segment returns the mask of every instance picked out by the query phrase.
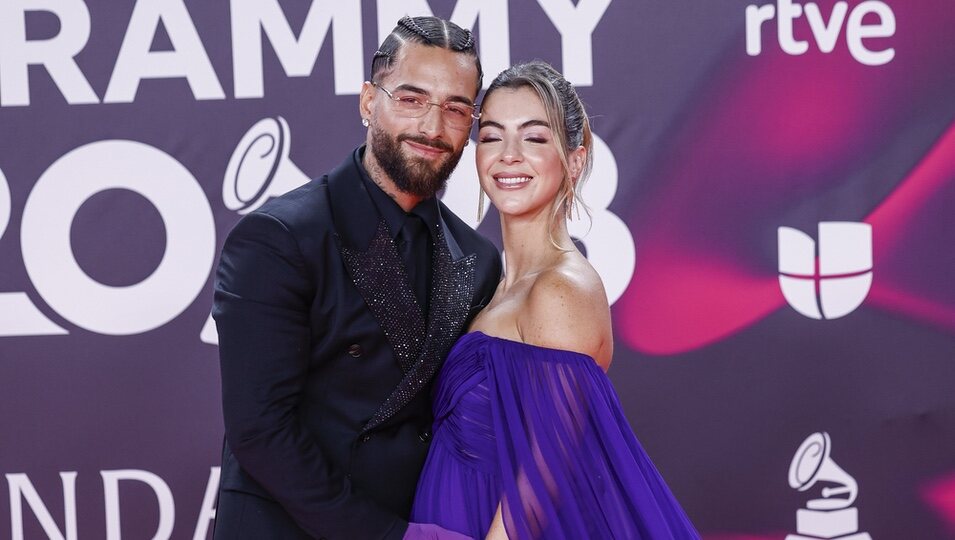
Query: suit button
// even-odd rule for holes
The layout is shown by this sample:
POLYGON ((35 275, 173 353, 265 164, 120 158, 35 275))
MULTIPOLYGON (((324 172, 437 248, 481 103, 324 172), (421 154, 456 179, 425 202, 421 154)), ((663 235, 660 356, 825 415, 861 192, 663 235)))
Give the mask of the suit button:
POLYGON ((431 439, 432 435, 431 432, 426 430, 426 431, 420 433, 419 435, 419 439, 423 442, 427 442, 431 439))
POLYGON ((353 344, 348 347, 347 352, 351 357, 357 358, 361 356, 363 351, 361 346, 358 344, 353 344))

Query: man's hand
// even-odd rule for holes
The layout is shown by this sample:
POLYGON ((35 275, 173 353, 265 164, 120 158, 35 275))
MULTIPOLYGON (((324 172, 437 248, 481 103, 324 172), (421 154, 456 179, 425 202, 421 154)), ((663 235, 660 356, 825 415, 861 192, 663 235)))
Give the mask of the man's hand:
POLYGON ((409 523, 408 528, 402 540, 473 540, 471 537, 455 532, 447 530, 433 524, 429 524, 409 523))

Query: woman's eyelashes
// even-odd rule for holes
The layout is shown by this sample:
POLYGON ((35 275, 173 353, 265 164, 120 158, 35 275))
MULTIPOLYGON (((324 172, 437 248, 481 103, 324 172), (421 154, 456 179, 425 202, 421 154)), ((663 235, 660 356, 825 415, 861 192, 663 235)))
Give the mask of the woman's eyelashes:
MULTIPOLYGON (((549 142, 549 138, 547 136, 538 134, 529 134, 523 136, 522 140, 528 142, 536 144, 544 144, 549 142)), ((485 143, 498 142, 502 140, 501 136, 497 134, 479 134, 478 143, 485 143)))

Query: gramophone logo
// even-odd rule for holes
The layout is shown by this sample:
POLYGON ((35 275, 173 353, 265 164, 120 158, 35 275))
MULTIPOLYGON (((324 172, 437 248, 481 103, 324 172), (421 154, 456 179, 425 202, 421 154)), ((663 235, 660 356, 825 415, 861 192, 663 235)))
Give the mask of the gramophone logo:
POLYGON ((812 490, 811 495, 817 497, 807 501, 805 509, 798 509, 796 514, 797 530, 798 534, 787 535, 786 540, 873 540, 867 532, 859 532, 857 508, 852 506, 858 494, 858 486, 854 478, 837 465, 831 457, 831 440, 827 432, 817 432, 809 436, 800 446, 795 454, 790 467, 788 477, 790 486, 801 492, 812 490))
POLYGON ((250 128, 238 144, 230 160, 223 178, 223 200, 227 208, 243 215, 255 210, 272 197, 281 195, 308 182, 309 178, 289 159, 290 142, 290 132, 288 124, 283 117, 262 119, 250 128))
POLYGON ((850 222, 820 222, 818 228, 818 255, 816 249, 816 242, 808 235, 797 229, 786 227, 778 227, 779 281, 782 292, 787 301, 797 312, 814 319, 835 319, 851 313, 863 302, 867 295, 872 282, 872 232, 870 224, 850 222))

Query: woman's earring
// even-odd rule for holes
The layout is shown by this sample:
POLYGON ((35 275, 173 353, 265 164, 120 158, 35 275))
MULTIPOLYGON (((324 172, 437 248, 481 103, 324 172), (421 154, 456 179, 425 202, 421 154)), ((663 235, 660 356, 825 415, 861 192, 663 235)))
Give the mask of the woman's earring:
POLYGON ((478 205, 477 220, 479 224, 483 218, 484 204, 484 192, 482 188, 479 188, 479 200, 478 205))
POLYGON ((369 120, 366 118, 362 118, 361 122, 363 126, 367 128, 370 124, 369 120))

